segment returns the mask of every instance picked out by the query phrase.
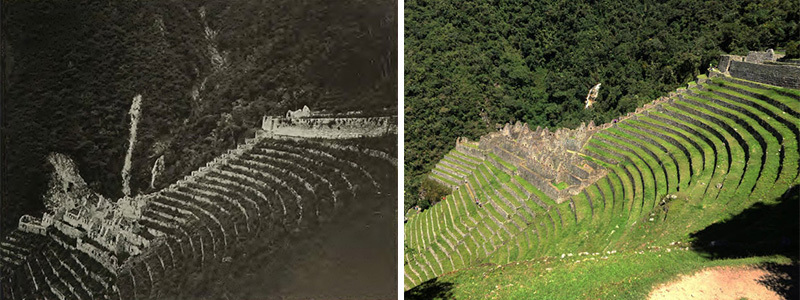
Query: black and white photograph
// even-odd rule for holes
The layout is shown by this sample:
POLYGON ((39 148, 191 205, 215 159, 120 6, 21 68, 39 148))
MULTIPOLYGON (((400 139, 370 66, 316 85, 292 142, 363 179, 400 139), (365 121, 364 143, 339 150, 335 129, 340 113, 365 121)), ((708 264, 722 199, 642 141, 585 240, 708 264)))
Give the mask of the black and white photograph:
POLYGON ((1 299, 397 299, 398 108, 398 3, 391 0, 275 0, 251 1, 3 0, 0 6, 1 118, 0 279, 1 299))

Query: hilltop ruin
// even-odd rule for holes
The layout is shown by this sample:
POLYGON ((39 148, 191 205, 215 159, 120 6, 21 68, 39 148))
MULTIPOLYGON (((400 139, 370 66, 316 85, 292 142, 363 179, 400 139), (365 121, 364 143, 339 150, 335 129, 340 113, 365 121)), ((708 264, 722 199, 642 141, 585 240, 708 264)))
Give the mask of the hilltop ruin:
POLYGON ((55 169, 50 190, 45 197, 47 209, 42 218, 26 215, 20 218, 18 229, 2 242, 3 295, 13 298, 22 293, 40 293, 58 298, 134 298, 144 279, 152 293, 158 276, 179 276, 179 268, 168 273, 165 259, 175 267, 180 263, 230 261, 230 257, 223 255, 235 243, 254 233, 258 223, 278 231, 284 230, 271 227, 277 224, 292 230, 298 230, 311 220, 323 216, 357 195, 378 192, 388 174, 379 174, 376 167, 388 165, 394 169, 398 162, 393 154, 363 146, 355 146, 343 140, 396 134, 396 117, 355 118, 314 118, 307 106, 297 112, 287 112, 287 117, 265 116, 262 128, 251 138, 162 190, 145 195, 127 196, 113 201, 91 191, 80 176, 74 163, 65 155, 54 153, 48 158, 55 169), (70 273, 37 274, 31 260, 69 261, 74 257, 82 267, 66 266, 70 273), (61 248, 56 252, 40 252, 25 240, 35 240, 50 244, 47 249, 54 249, 53 242, 61 248), (22 277, 28 279, 33 286, 20 290, 22 277), (154 260, 162 271, 152 271, 154 260))
POLYGON ((798 156, 800 109, 800 62, 779 60, 773 51, 750 53, 747 57, 722 56, 718 67, 709 69, 709 76, 698 76, 697 81, 646 104, 627 114, 602 125, 582 124, 574 129, 531 129, 524 123, 510 124, 475 141, 459 138, 455 146, 432 170, 428 177, 452 188, 452 193, 425 211, 411 214, 404 227, 408 251, 405 260, 405 287, 409 289, 433 278, 482 263, 506 264, 536 258, 553 259, 574 253, 598 255, 611 245, 636 248, 651 244, 661 236, 688 234, 725 219, 746 208, 779 197, 799 179, 798 156), (705 219, 689 224, 668 224, 673 216, 683 212, 683 222, 699 209, 705 219), (687 232, 658 232, 660 225, 687 232), (675 200, 684 206, 671 206, 675 200))

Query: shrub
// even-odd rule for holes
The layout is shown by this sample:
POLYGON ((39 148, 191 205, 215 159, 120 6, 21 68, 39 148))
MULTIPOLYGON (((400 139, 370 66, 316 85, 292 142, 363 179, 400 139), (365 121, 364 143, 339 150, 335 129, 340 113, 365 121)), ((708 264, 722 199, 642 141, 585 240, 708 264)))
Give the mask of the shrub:
MULTIPOLYGON (((432 205, 440 201, 449 194, 452 193, 450 189, 444 185, 430 178, 426 178, 422 180, 420 191, 421 204, 427 204, 426 206, 432 205)), ((423 209, 426 208, 421 206, 423 209)))
POLYGON ((786 44, 786 54, 785 58, 800 58, 800 41, 792 41, 786 44))

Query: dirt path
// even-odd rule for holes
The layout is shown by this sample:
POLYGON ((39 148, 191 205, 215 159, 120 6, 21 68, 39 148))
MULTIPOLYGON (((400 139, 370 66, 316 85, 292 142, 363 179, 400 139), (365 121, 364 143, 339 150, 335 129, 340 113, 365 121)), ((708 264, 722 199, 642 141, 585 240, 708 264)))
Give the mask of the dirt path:
POLYGON ((768 271, 750 266, 741 267, 723 267, 709 268, 690 275, 685 275, 672 282, 660 286, 650 293, 649 300, 664 299, 763 299, 767 300, 776 299, 782 299, 782 297, 759 282, 772 273, 768 271))

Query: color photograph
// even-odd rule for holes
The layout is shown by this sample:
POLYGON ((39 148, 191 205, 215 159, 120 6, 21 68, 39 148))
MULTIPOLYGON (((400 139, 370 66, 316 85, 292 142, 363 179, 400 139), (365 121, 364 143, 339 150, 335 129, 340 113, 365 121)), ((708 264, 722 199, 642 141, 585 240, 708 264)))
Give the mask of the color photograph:
POLYGON ((407 0, 404 4, 404 198, 403 283, 405 299, 798 299, 798 228, 800 223, 798 163, 800 107, 800 3, 794 1, 480 1, 407 0))

